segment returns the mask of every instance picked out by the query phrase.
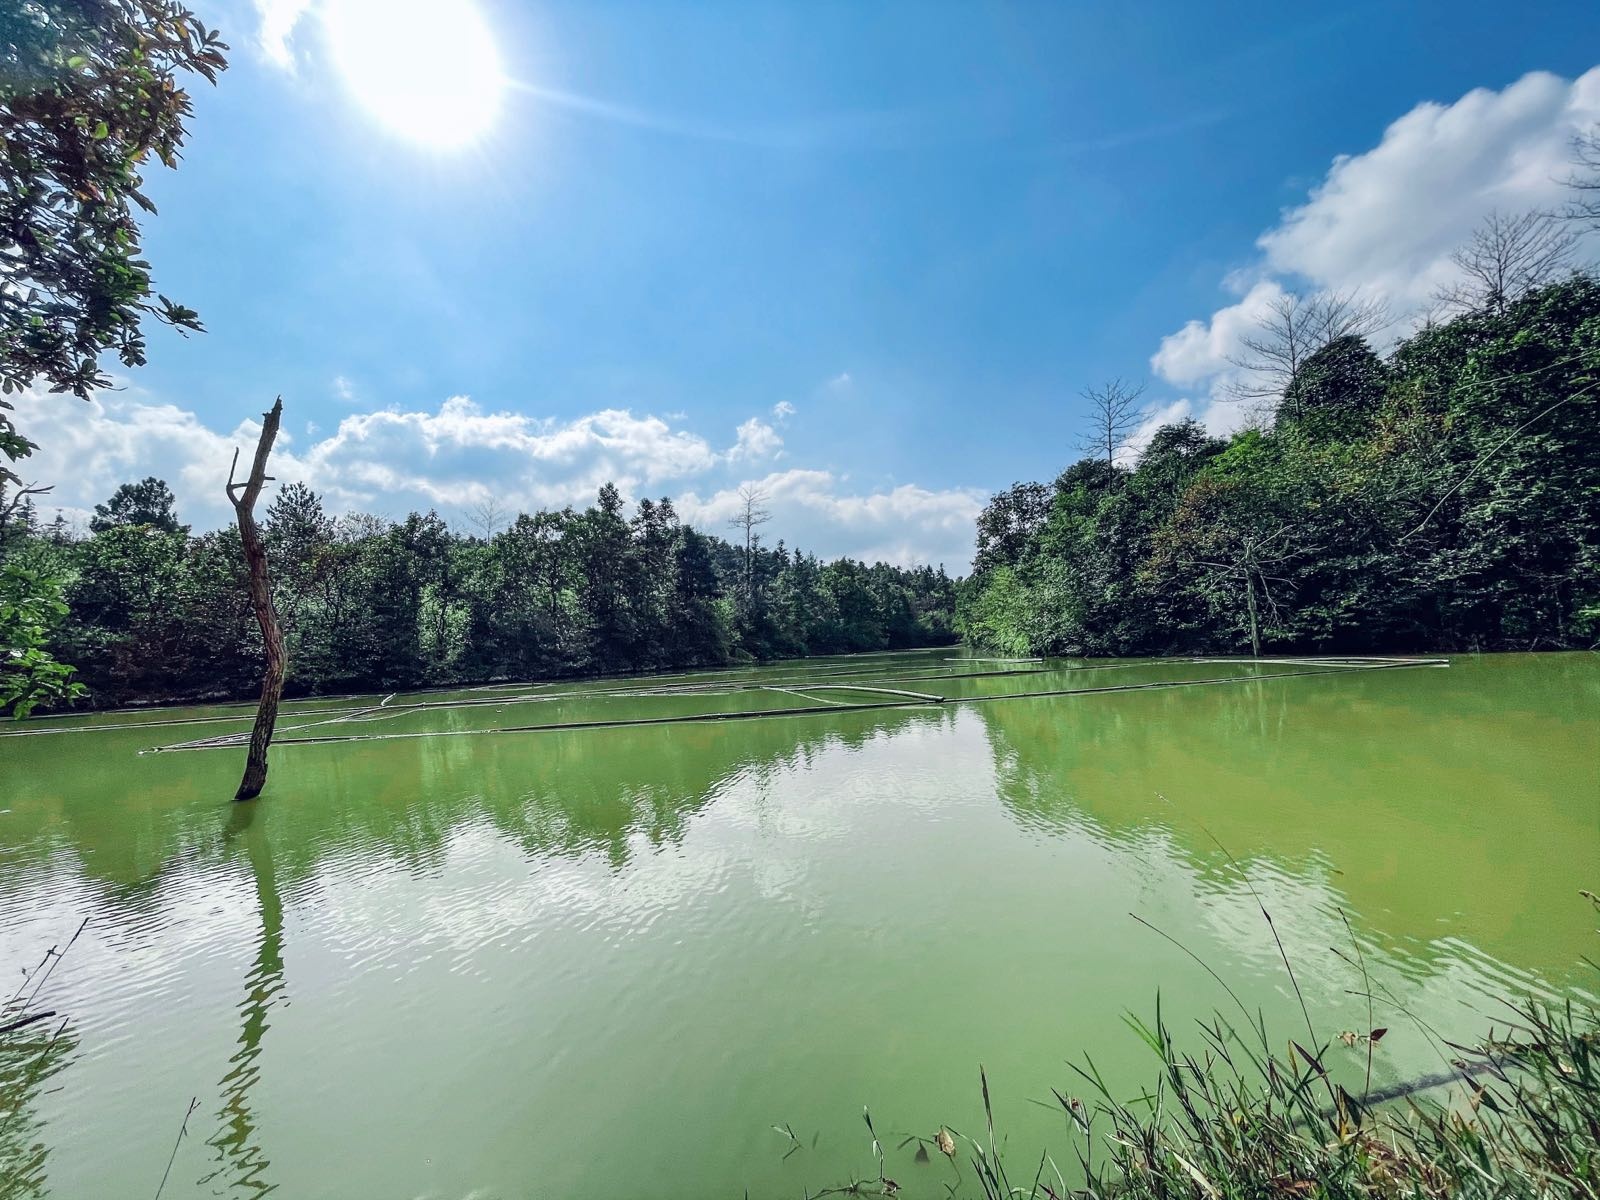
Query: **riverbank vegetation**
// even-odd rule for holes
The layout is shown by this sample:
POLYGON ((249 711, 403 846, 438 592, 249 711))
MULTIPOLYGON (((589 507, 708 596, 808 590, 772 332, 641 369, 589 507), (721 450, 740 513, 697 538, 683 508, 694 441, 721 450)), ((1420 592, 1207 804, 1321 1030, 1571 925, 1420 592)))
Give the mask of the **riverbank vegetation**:
MULTIPOLYGON (((735 545, 682 524, 669 500, 642 500, 630 514, 616 488, 607 484, 591 507, 503 517, 488 511, 473 532, 459 532, 433 512, 391 521, 365 514, 332 517, 309 487, 289 483, 273 499, 262 519, 277 607, 289 642, 289 693, 420 687, 498 679, 659 670, 724 664, 756 657, 840 653, 952 642, 956 583, 939 567, 904 569, 763 546, 754 526, 735 545)), ((33 596, 31 612, 52 618, 36 649, 78 669, 76 678, 93 704, 249 695, 260 683, 260 634, 251 611, 238 532, 232 527, 195 536, 180 522, 172 493, 161 480, 126 485, 96 511, 88 537, 78 537, 63 522, 41 527, 25 498, 0 529, 0 549, 13 589, 33 596)))
POLYGON ((1075 1137, 1077 1160, 1062 1164, 1049 1155, 1010 1155, 989 1101, 989 1080, 980 1074, 985 1124, 969 1134, 942 1128, 900 1143, 918 1147, 911 1170, 920 1172, 942 1154, 951 1161, 938 1192, 890 1175, 884 1146, 872 1132, 873 1169, 866 1177, 807 1195, 945 1194, 995 1200, 1547 1200, 1576 1200, 1600 1195, 1600 1015, 1592 1009, 1527 1001, 1510 1010, 1508 1030, 1475 1048, 1440 1046, 1444 1070, 1424 1081, 1449 1091, 1363 1093, 1360 1062, 1387 1031, 1348 1032, 1314 1048, 1295 1041, 1273 1054, 1260 1027, 1242 1033, 1220 1017, 1200 1027, 1206 1049, 1198 1055, 1181 1051, 1158 1013, 1153 1026, 1130 1018, 1130 1023, 1159 1060, 1152 1085, 1134 1098, 1117 1098, 1087 1058, 1076 1070, 1078 1096, 1057 1090, 1053 1096, 1075 1137))
MULTIPOLYGON (((1303 1017, 1305 1034, 1277 1042, 1263 1018, 1223 983, 1242 1020, 1219 1013, 1200 1023, 1187 1049, 1164 1019, 1158 995, 1153 1023, 1129 1014, 1125 1023, 1157 1060, 1152 1082, 1132 1098, 1116 1093, 1087 1054, 1070 1067, 1074 1078, 1051 1098, 1073 1140, 1073 1159, 1060 1163, 1047 1152, 1011 1153, 991 1103, 989 1077, 978 1067, 983 1125, 964 1133, 945 1127, 899 1141, 899 1152, 915 1146, 912 1172, 943 1156, 950 1161, 942 1192, 991 1200, 1490 1200, 1590 1200, 1600 1194, 1600 1013, 1591 1002, 1504 996, 1502 1021, 1476 1047, 1452 1043, 1368 974, 1358 946, 1348 963, 1361 972, 1365 1027, 1326 1035, 1317 1029, 1288 956, 1276 943, 1303 1017), (1373 1085, 1375 1051, 1390 1029, 1374 1023, 1386 1008, 1437 1052, 1440 1071, 1382 1088, 1373 1085)), ((868 1112, 873 1172, 807 1196, 917 1193, 906 1170, 896 1179, 868 1112)), ((1600 911, 1600 898, 1585 890, 1583 897, 1600 911)))
MULTIPOLYGON (((1139 1031, 1160 1060, 1156 1085, 1135 1103, 1118 1102, 1097 1085, 1090 1068, 1084 1075, 1099 1099, 1079 1118, 1089 1146, 1098 1137, 1107 1157, 1088 1166, 1085 1197, 1128 1200, 1163 1197, 1364 1199, 1381 1197, 1442 1198, 1542 1198, 1594 1196, 1600 1188, 1600 1019, 1593 1010, 1529 1001, 1510 1009, 1508 1030, 1471 1049, 1443 1046, 1440 1079, 1450 1079, 1451 1091, 1442 1095, 1400 1095, 1381 1108, 1336 1081, 1335 1054, 1370 1061, 1370 1047, 1385 1031, 1348 1032, 1314 1049, 1291 1042, 1282 1054, 1267 1054, 1251 1035, 1238 1036, 1220 1019, 1203 1030, 1208 1050, 1198 1057, 1180 1052, 1162 1022, 1139 1031)), ((1006 1178, 999 1167, 980 1174, 987 1196, 1012 1195, 991 1185, 1006 1178)))
MULTIPOLYGON (((1050 483, 1020 483, 994 497, 980 518, 974 574, 963 590, 959 624, 971 642, 1010 653, 1125 655, 1178 652, 1316 652, 1586 648, 1600 640, 1600 323, 1600 281, 1581 273, 1524 290, 1451 296, 1454 319, 1424 326, 1381 358, 1364 339, 1376 315, 1351 297, 1291 298, 1269 318, 1241 380, 1239 401, 1266 401, 1272 410, 1229 438, 1213 437, 1194 419, 1160 427, 1133 461, 1120 461, 1101 445, 1050 483)), ((1123 419, 1116 387, 1092 394, 1107 425, 1123 419)))

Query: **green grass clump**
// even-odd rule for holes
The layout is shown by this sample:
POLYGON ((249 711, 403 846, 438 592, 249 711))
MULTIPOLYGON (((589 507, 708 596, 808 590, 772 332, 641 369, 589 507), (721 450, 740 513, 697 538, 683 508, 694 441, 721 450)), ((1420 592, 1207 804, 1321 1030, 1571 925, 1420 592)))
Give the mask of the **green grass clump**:
MULTIPOLYGON (((1178 1051, 1159 1015, 1153 1028, 1134 1022, 1162 1063, 1156 1086, 1131 1103, 1114 1099, 1090 1064, 1081 1072, 1097 1098, 1089 1105, 1057 1095, 1083 1134, 1081 1197, 1281 1200, 1285 1198, 1539 1198, 1600 1196, 1600 1017, 1592 1010, 1530 1001, 1518 1007, 1511 1028, 1474 1049, 1455 1047, 1449 1075, 1458 1083, 1443 1098, 1355 1096, 1322 1066, 1329 1045, 1310 1049, 1292 1041, 1281 1055, 1264 1054, 1259 1027, 1246 1039, 1220 1019, 1203 1026, 1206 1049, 1198 1058, 1178 1051)), ((979 1154, 977 1175, 984 1197, 1064 1197, 1059 1181, 1014 1188, 998 1162, 979 1154)))
MULTIPOLYGON (((1476 1048, 1440 1043, 1445 1070, 1403 1086, 1352 1093, 1323 1065, 1335 1042, 1369 1049, 1387 1030, 1347 1033, 1313 1048, 1291 1039, 1282 1052, 1270 1052, 1259 1016, 1243 1033, 1219 1016, 1201 1025, 1205 1047, 1196 1055, 1179 1051, 1158 1007, 1153 1025, 1130 1017, 1129 1024, 1161 1061, 1154 1085, 1132 1100, 1119 1100, 1089 1058, 1076 1068, 1085 1099, 1057 1091, 1054 1098, 1076 1131, 1077 1162, 1064 1170, 1046 1153, 1017 1173, 995 1128, 986 1075, 980 1071, 986 1128, 974 1137, 943 1127, 931 1138, 908 1136, 899 1148, 918 1143, 917 1162, 949 1158, 951 1177, 902 1185, 885 1173, 885 1153, 870 1120, 875 1174, 806 1195, 980 1197, 984 1200, 1505 1200, 1600 1200, 1600 1013, 1592 1007, 1529 1000, 1512 1008, 1513 1020, 1476 1048)), ((779 1126, 795 1152, 802 1144, 792 1131, 779 1126)))
MULTIPOLYGON (((1351 935, 1367 1001, 1367 1030, 1320 1040, 1287 954, 1264 904, 1260 907, 1299 1002, 1307 1036, 1276 1049, 1260 1012, 1253 1013, 1215 972, 1245 1020, 1239 1027, 1220 1014, 1202 1023, 1198 1054, 1179 1050, 1157 1002, 1153 1025, 1130 1015, 1127 1023, 1160 1061, 1154 1084, 1129 1101, 1118 1098, 1089 1057, 1075 1066, 1083 1098, 1056 1091, 1053 1097, 1075 1130, 1076 1161, 1064 1172, 1048 1153, 1027 1161, 1025 1173, 1010 1174, 1003 1137, 997 1145, 988 1078, 979 1067, 986 1129, 980 1138, 941 1128, 936 1140, 913 1137, 922 1163, 933 1145, 949 1159, 955 1176, 933 1195, 1008 1200, 1600 1200, 1600 1011, 1590 1002, 1507 1001, 1508 1022, 1474 1048, 1444 1041, 1420 1017, 1398 1007, 1438 1049, 1443 1070, 1395 1087, 1372 1089, 1373 1048, 1389 1031, 1373 1025, 1374 996, 1359 942, 1351 935), (1346 1084, 1325 1066, 1336 1043, 1365 1050, 1365 1070, 1346 1084)), ((884 1174, 884 1152, 873 1134, 878 1179, 807 1194, 898 1194, 902 1186, 884 1174)), ((1599 910, 1600 897, 1584 894, 1599 910)))

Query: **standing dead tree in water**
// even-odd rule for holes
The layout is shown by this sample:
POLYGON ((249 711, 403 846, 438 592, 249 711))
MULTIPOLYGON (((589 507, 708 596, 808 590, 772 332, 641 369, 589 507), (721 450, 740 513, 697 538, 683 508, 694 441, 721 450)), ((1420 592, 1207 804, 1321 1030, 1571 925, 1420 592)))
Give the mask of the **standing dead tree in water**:
POLYGON ((265 546, 254 518, 254 507, 265 482, 272 478, 265 474, 268 459, 280 425, 282 402, 280 396, 266 414, 248 479, 238 484, 233 479, 239 455, 236 448, 225 493, 236 513, 248 571, 250 597, 265 643, 266 665, 259 706, 251 737, 245 771, 235 799, 241 802, 258 796, 264 785, 268 771, 267 754, 273 734, 287 666, 284 641, 272 601, 265 546))

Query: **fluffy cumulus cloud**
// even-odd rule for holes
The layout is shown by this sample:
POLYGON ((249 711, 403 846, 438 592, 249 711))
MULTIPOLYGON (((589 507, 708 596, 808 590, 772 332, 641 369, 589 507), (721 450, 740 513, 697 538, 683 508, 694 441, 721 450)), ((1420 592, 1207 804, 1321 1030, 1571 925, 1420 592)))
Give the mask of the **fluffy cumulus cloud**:
POLYGON ((1426 303, 1437 288, 1458 278, 1450 256, 1491 209, 1509 213, 1560 206, 1567 198, 1562 180, 1571 172, 1572 138, 1600 121, 1600 70, 1598 66, 1573 82, 1542 72, 1529 74, 1499 93, 1478 88, 1451 104, 1422 103, 1389 126, 1378 146, 1365 154, 1338 159, 1306 203, 1286 213, 1279 225, 1258 239, 1269 269, 1342 290, 1369 288, 1401 310, 1413 310, 1426 303))
MULTIPOLYGON (((251 447, 259 433, 261 423, 246 421, 225 435, 208 427, 191 412, 128 392, 109 392, 90 404, 64 395, 26 394, 16 402, 18 425, 41 448, 17 466, 25 481, 55 486, 40 508, 50 517, 58 507, 67 519, 80 523, 98 502, 104 501, 118 485, 153 474, 166 479, 182 502, 182 517, 202 528, 219 525, 230 513, 222 491, 234 447, 251 447)), ((293 453, 293 438, 283 434, 274 468, 298 476, 305 466, 293 453)))
POLYGON ((769 459, 779 455, 784 440, 772 426, 756 417, 752 417, 739 425, 736 431, 736 443, 728 452, 729 461, 736 463, 751 462, 769 459))
POLYGON ((1259 258, 1226 280, 1238 297, 1205 320, 1194 320, 1164 339, 1150 363, 1157 375, 1175 386, 1203 391, 1195 410, 1218 433, 1239 423, 1238 406, 1225 403, 1232 359, 1240 356, 1240 339, 1254 328, 1259 314, 1287 290, 1336 290, 1386 302, 1395 318, 1394 334, 1460 275, 1450 256, 1492 210, 1510 214, 1562 205, 1574 136, 1600 122, 1600 71, 1598 67, 1571 81, 1543 72, 1530 73, 1501 91, 1477 89, 1449 104, 1421 103, 1390 125, 1372 150, 1336 159, 1304 203, 1286 210, 1277 224, 1257 238, 1259 258))
MULTIPOLYGON (((309 427, 303 445, 287 428, 280 436, 271 471, 279 481, 303 481, 321 493, 330 511, 365 511, 396 518, 409 511, 434 508, 454 520, 485 500, 524 510, 590 504, 602 483, 614 481, 627 497, 678 494, 682 514, 709 532, 724 533, 735 503, 733 471, 773 457, 783 444, 774 429, 756 417, 740 425, 734 448, 720 454, 701 436, 656 417, 613 408, 564 421, 488 409, 457 395, 431 411, 386 410, 345 416, 326 437, 309 427)), ((21 466, 26 479, 57 488, 41 508, 47 520, 58 510, 78 524, 120 484, 152 474, 168 481, 177 497, 181 518, 201 530, 217 527, 232 519, 222 489, 234 448, 249 452, 259 432, 259 418, 222 432, 207 425, 196 414, 134 389, 108 392, 92 403, 51 395, 23 395, 17 405, 19 424, 41 448, 21 466)), ((932 491, 908 485, 876 492, 859 492, 826 471, 789 470, 759 481, 771 496, 771 535, 830 556, 848 554, 903 563, 944 562, 954 571, 964 571, 971 556, 974 521, 985 497, 971 490, 932 491)))
MULTIPOLYGON (((943 563, 953 574, 966 573, 972 556, 976 518, 988 497, 973 488, 933 490, 906 484, 888 490, 863 492, 850 489, 848 482, 827 471, 796 468, 748 481, 763 492, 773 521, 766 531, 769 544, 781 536, 789 545, 827 556, 849 555, 869 562, 882 560, 902 565, 943 563)), ((736 487, 728 487, 702 498, 692 491, 681 497, 677 507, 686 520, 710 532, 723 532, 743 504, 736 487)))
POLYGON ((1277 281, 1266 280, 1255 283, 1236 303, 1217 310, 1208 321, 1191 320, 1182 329, 1164 338, 1150 365, 1167 382, 1183 387, 1191 387, 1209 380, 1231 366, 1230 358, 1237 358, 1241 340, 1257 328, 1273 302, 1284 297, 1284 288, 1277 281))
POLYGON ((465 396, 448 398, 436 412, 387 410, 345 417, 331 436, 314 444, 305 454, 310 484, 328 492, 338 507, 369 507, 418 502, 444 507, 461 507, 491 499, 532 508, 586 502, 608 480, 633 494, 709 470, 718 457, 705 440, 653 416, 637 416, 626 410, 606 410, 569 421, 542 420, 519 413, 486 411, 465 396))
MULTIPOLYGON (((646 494, 707 471, 721 460, 705 439, 651 416, 610 409, 568 421, 542 420, 518 413, 485 411, 467 397, 447 398, 435 412, 389 410, 346 416, 332 433, 301 448, 286 430, 273 457, 276 477, 304 481, 323 493, 332 509, 402 512, 415 508, 461 509, 488 499, 533 508, 590 502, 601 484, 611 481, 630 494, 646 494)), ((252 446, 260 424, 249 421, 226 433, 211 429, 193 413, 134 392, 111 392, 89 404, 57 396, 28 396, 18 406, 19 423, 41 447, 23 466, 28 478, 57 485, 49 505, 75 513, 106 497, 119 483, 150 473, 168 479, 187 517, 203 528, 228 518, 221 487, 234 446, 252 446)))

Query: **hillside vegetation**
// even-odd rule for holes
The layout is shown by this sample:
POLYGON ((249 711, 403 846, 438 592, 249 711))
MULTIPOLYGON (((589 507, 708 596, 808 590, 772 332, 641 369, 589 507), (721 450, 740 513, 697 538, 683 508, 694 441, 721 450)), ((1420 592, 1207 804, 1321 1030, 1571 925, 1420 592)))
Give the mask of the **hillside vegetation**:
POLYGON ((1360 335, 1336 336, 1295 366, 1277 398, 1275 418, 1218 439, 1192 419, 1158 429, 1132 465, 1102 457, 1080 460, 1049 483, 1020 483, 994 497, 980 518, 975 572, 962 591, 958 623, 977 645, 1015 653, 1125 655, 1179 652, 1315 652, 1580 648, 1600 639, 1600 282, 1579 273, 1508 302, 1490 304, 1416 332, 1380 358, 1360 335))

